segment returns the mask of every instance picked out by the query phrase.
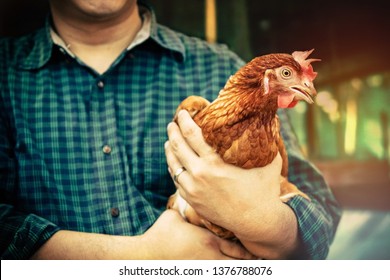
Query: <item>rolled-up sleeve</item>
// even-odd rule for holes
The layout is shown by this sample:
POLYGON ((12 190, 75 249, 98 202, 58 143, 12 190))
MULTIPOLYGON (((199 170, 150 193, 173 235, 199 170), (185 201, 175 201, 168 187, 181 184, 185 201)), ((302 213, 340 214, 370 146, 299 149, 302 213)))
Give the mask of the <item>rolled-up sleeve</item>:
POLYGON ((59 227, 48 221, 38 216, 31 214, 26 215, 14 210, 14 207, 6 204, 0 204, 0 226, 1 232, 0 245, 1 259, 28 259, 55 233, 59 230, 59 227))
POLYGON ((24 213, 18 210, 13 204, 15 194, 18 190, 17 162, 11 148, 12 144, 8 136, 7 123, 4 118, 0 113, 0 251, 1 259, 26 259, 31 257, 39 247, 43 245, 53 234, 59 230, 59 227, 47 220, 31 213, 24 213))
POLYGON ((301 151, 286 113, 283 111, 279 113, 282 134, 288 154, 289 162, 289 180, 310 197, 311 202, 299 196, 294 197, 287 203, 295 213, 298 222, 299 234, 301 241, 301 247, 296 257, 304 259, 326 259, 329 249, 332 242, 341 216, 341 210, 331 190, 324 179, 320 171, 310 162, 306 159, 301 151))

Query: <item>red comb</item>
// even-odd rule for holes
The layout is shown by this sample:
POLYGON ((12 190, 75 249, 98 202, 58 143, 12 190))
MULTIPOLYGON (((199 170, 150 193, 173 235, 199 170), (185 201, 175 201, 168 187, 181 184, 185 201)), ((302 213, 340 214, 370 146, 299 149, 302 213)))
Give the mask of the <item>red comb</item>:
POLYGON ((315 50, 313 49, 312 49, 308 51, 296 51, 292 53, 293 58, 300 64, 302 68, 305 75, 309 77, 311 81, 313 81, 317 75, 317 73, 313 71, 313 66, 312 68, 311 63, 317 61, 321 61, 321 59, 305 59, 315 50))

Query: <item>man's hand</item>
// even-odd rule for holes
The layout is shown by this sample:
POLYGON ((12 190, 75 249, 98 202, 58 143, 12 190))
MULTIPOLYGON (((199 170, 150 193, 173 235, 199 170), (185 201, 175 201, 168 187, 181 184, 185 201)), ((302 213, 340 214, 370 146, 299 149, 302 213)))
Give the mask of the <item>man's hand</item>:
MULTIPOLYGON (((281 157, 277 157, 273 163, 263 168, 244 169, 225 163, 221 158, 204 140, 200 128, 195 124, 186 111, 180 111, 178 118, 179 126, 172 122, 168 127, 169 142, 166 143, 166 155, 171 175, 179 168, 183 166, 187 169, 181 174, 176 185, 181 195, 198 213, 212 222, 235 232, 239 232, 243 225, 247 229, 247 225, 240 224, 246 221, 246 217, 254 217, 254 212, 272 210, 269 209, 278 198, 280 185, 281 157)), ((264 222, 265 214, 258 218, 264 222)))
POLYGON ((255 254, 262 257, 282 257, 287 254, 289 250, 295 247, 297 236, 297 223, 293 211, 279 199, 280 187, 280 175, 282 162, 279 154, 272 163, 262 168, 244 169, 225 163, 221 158, 204 140, 200 129, 185 110, 178 113, 178 125, 172 122, 168 126, 168 134, 169 140, 165 145, 167 160, 172 177, 178 168, 185 167, 186 171, 181 174, 176 185, 182 197, 202 216, 210 221, 235 233, 242 243, 255 254), (277 246, 283 246, 283 251, 279 254, 277 246))
POLYGON ((195 226, 184 221, 177 211, 170 210, 166 210, 159 218, 156 222, 142 237, 148 247, 147 251, 150 255, 145 258, 158 259, 252 259, 255 257, 247 251, 244 247, 237 242, 230 241, 219 238, 206 229, 195 226))

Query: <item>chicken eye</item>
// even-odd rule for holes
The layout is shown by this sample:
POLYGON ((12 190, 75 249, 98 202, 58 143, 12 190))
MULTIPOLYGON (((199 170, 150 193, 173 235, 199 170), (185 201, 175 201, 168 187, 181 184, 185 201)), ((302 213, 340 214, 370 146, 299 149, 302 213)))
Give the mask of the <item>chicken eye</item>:
POLYGON ((282 77, 287 78, 291 77, 292 73, 293 72, 289 69, 287 68, 283 68, 285 69, 282 69, 281 73, 282 77))

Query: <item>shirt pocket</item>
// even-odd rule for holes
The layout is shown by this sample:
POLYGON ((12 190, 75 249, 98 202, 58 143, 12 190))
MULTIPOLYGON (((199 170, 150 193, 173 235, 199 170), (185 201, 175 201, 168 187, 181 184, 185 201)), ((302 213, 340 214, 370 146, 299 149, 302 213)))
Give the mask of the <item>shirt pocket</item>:
POLYGON ((144 158, 144 178, 143 186, 145 195, 148 200, 152 200, 157 207, 165 207, 167 200, 176 190, 171 177, 168 171, 168 167, 165 155, 164 144, 167 139, 166 137, 158 137, 154 138, 150 137, 146 137, 144 140, 143 152, 144 158))

